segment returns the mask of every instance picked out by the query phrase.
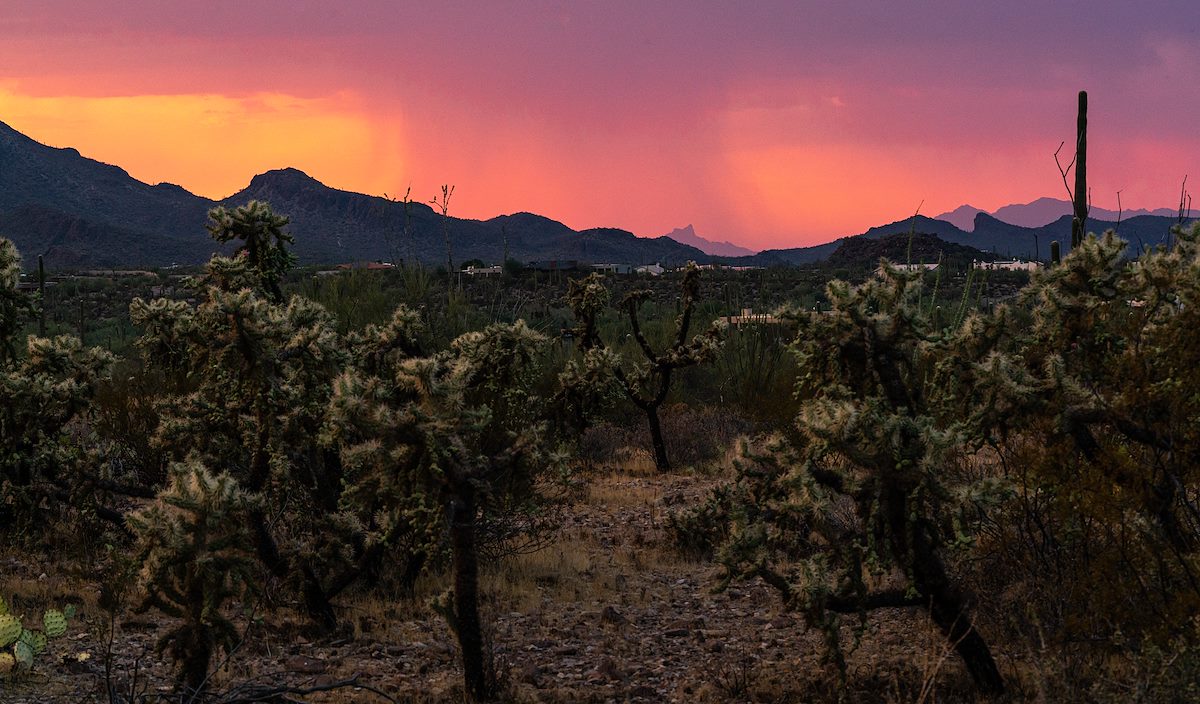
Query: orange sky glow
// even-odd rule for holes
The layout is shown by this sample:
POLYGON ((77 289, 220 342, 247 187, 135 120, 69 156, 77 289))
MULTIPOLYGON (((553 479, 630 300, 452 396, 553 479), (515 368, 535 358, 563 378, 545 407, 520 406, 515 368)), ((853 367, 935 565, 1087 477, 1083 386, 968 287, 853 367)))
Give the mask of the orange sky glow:
POLYGON ((74 147, 150 183, 168 181, 214 199, 229 196, 266 169, 294 166, 335 188, 429 200, 443 182, 456 184, 452 214, 481 218, 519 211, 534 211, 576 227, 611 226, 655 236, 692 222, 701 236, 760 248, 811 245, 920 212, 931 216, 967 203, 987 209, 1065 193, 1051 155, 1059 142, 1072 137, 1076 89, 1091 92, 1090 172, 1095 205, 1115 208, 1118 189, 1125 208, 1173 206, 1184 174, 1195 170, 1200 144, 1192 119, 1200 105, 1192 74, 1200 59, 1195 36, 1160 31, 1153 18, 1179 16, 1171 2, 1128 16, 1119 11, 1092 30, 1107 54, 1082 52, 1052 38, 1060 16, 1034 2, 1022 21, 947 4, 933 14, 913 8, 862 21, 863 8, 839 10, 805 3, 765 2, 736 12, 720 3, 614 4, 605 8, 547 0, 504 9, 452 3, 436 8, 379 1, 195 3, 135 0, 114 9, 103 3, 50 0, 35 7, 0 8, 0 120, 45 144, 74 147))

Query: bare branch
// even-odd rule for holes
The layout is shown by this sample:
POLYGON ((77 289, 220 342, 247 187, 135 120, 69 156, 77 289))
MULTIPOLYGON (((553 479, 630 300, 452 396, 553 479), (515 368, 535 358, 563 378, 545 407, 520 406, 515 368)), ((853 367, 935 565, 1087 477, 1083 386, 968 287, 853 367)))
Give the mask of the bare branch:
POLYGON ((1119 227, 1121 222, 1123 210, 1121 200, 1121 190, 1117 190, 1116 194, 1118 202, 1118 214, 1115 226, 1113 231, 1119 231, 1119 227))
POLYGON ((1181 184, 1181 189, 1178 212, 1178 224, 1182 225, 1188 215, 1190 216, 1191 197, 1186 188, 1187 177, 1186 173, 1181 184))
POLYGON ((1073 156, 1070 162, 1064 168, 1059 159, 1059 154, 1065 143, 1065 139, 1054 152, 1054 158, 1062 179, 1070 201, 1074 202, 1074 195, 1069 184, 1068 176, 1075 162, 1077 154, 1073 156))

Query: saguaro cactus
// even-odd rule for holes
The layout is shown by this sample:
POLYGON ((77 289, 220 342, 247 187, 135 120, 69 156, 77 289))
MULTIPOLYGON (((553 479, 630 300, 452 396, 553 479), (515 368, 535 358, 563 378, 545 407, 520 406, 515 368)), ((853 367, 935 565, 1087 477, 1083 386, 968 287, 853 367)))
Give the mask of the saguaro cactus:
POLYGON ((1080 91, 1078 95, 1077 136, 1075 159, 1075 185, 1073 201, 1072 238, 1072 248, 1078 247, 1086 235, 1086 222, 1088 211, 1088 200, 1086 170, 1087 132, 1087 91, 1080 91))

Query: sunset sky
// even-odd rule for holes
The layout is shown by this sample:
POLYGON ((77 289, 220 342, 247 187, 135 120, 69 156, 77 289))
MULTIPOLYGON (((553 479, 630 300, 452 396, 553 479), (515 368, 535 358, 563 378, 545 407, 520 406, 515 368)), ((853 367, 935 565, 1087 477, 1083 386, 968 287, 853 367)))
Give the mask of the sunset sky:
POLYGON ((483 218, 516 211, 535 211, 579 228, 610 225, 653 236, 693 222, 699 235, 760 247, 813 244, 909 215, 919 206, 930 216, 966 203, 987 209, 1065 193, 1051 154, 1062 140, 1073 140, 1076 91, 1090 93, 1089 169, 1095 205, 1135 207, 1174 206, 1185 173, 1200 187, 1200 15, 1188 2, 885 2, 556 2, 226 1, 130 0, 122 3, 0 0, 0 120, 42 142, 121 166, 146 182, 169 181, 211 198, 231 195, 264 170, 293 165, 335 188, 431 199, 442 183, 456 184, 451 214, 483 218))

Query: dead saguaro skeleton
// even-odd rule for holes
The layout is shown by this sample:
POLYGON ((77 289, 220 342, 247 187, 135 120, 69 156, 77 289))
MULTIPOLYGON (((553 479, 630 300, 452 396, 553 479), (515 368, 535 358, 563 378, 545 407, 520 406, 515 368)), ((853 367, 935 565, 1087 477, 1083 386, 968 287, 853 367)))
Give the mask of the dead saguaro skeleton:
POLYGON ((1059 158, 1059 154, 1065 144, 1061 143, 1054 156, 1069 197, 1072 202, 1072 249, 1078 247, 1086 236, 1086 222, 1090 205, 1090 194, 1087 184, 1087 118, 1088 100, 1086 91, 1079 91, 1078 97, 1076 149, 1071 160, 1064 168, 1059 158), (1074 168, 1074 189, 1068 184, 1068 173, 1074 168))

